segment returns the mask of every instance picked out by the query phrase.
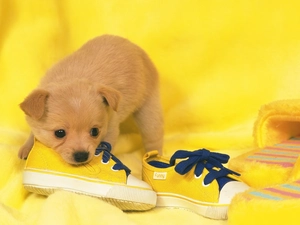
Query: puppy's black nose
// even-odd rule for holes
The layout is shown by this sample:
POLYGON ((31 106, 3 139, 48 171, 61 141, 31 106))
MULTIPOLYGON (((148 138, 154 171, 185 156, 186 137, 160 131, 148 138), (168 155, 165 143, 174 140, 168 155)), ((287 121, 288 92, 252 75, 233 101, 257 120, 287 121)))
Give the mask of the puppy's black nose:
POLYGON ((73 155, 75 161, 80 163, 83 162, 87 161, 87 160, 89 156, 89 152, 83 151, 77 151, 79 152, 75 152, 73 155))

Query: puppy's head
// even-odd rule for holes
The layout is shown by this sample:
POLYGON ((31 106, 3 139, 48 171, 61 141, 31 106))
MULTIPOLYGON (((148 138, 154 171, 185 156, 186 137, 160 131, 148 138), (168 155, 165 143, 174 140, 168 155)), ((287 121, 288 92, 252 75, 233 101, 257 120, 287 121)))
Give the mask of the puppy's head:
POLYGON ((76 82, 76 83, 54 86, 50 86, 45 89, 35 89, 20 105, 21 109, 25 112, 27 121, 35 137, 42 143, 58 152, 65 161, 71 164, 80 164, 89 162, 94 155, 95 150, 106 134, 109 121, 112 114, 117 111, 120 98, 120 94, 117 90, 103 86, 96 86, 87 82, 76 82))

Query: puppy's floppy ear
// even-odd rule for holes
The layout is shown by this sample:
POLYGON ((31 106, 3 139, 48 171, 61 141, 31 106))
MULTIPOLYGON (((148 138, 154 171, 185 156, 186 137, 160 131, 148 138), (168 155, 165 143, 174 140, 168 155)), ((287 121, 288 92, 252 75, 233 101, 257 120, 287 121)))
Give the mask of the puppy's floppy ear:
POLYGON ((27 96, 24 101, 20 104, 20 108, 25 112, 25 114, 37 120, 41 118, 44 115, 45 111, 46 102, 49 95, 49 92, 45 91, 47 90, 40 89, 36 89, 27 96))
POLYGON ((102 84, 100 87, 99 85, 97 90, 100 95, 102 95, 104 103, 110 106, 115 111, 119 110, 118 109, 119 104, 121 97, 121 96, 120 92, 115 89, 106 86, 102 86, 102 84))

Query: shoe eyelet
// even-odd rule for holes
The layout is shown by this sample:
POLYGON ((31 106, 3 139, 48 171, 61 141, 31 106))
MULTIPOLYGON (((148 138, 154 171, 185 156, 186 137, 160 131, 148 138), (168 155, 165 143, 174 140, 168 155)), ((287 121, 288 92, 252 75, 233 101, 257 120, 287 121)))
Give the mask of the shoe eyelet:
POLYGON ((205 184, 203 179, 202 184, 203 187, 207 187, 211 184, 209 183, 210 184, 205 184))
POLYGON ((198 177, 195 173, 194 175, 195 179, 198 179, 202 177, 202 175, 201 173, 198 177))
POLYGON ((110 161, 104 162, 102 158, 101 163, 104 164, 108 164, 109 162, 110 161))

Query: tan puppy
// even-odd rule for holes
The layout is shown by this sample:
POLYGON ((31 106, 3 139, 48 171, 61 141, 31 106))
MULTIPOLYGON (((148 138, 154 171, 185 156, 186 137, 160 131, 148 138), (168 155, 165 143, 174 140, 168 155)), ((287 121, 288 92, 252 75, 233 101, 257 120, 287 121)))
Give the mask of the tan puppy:
POLYGON ((52 148, 58 152, 67 163, 74 164, 86 163, 91 160, 99 143, 103 141, 109 142, 113 147, 119 134, 119 124, 133 113, 136 123, 140 129, 146 151, 157 149, 161 152, 163 139, 163 122, 160 102, 157 71, 147 55, 142 49, 125 39, 117 36, 104 35, 89 41, 78 50, 55 65, 48 71, 41 81, 40 85, 20 104, 21 109, 25 112, 27 121, 32 131, 31 135, 19 151, 19 158, 26 158, 33 145, 34 137, 45 145, 52 148))

